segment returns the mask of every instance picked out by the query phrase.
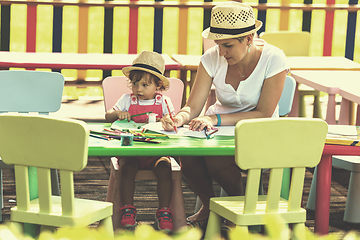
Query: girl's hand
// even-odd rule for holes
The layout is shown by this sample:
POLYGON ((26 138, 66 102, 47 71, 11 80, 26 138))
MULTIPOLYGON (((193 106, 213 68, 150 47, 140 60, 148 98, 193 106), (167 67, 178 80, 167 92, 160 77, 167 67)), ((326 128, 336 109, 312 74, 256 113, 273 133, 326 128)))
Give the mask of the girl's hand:
POLYGON ((129 112, 122 111, 118 111, 117 115, 119 120, 123 120, 127 119, 129 122, 131 119, 131 114, 130 116, 129 112))
POLYGON ((174 130, 174 126, 178 127, 182 125, 181 123, 181 119, 175 115, 174 120, 173 122, 169 114, 166 114, 161 120, 162 126, 165 131, 172 131, 174 130))
POLYGON ((210 116, 200 116, 202 117, 198 117, 191 120, 188 125, 189 125, 189 130, 197 131, 201 131, 205 129, 211 129, 213 126, 213 122, 210 116))

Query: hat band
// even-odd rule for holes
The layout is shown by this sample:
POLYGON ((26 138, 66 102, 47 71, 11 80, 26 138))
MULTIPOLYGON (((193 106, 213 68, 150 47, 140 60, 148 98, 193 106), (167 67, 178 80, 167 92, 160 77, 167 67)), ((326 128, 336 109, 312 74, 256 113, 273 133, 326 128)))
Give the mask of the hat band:
POLYGON ((244 33, 252 30, 255 29, 255 24, 253 25, 245 28, 229 29, 213 27, 210 27, 210 32, 213 33, 223 34, 232 35, 236 35, 244 33))
POLYGON ((162 75, 163 75, 157 68, 144 64, 137 64, 139 63, 131 65, 134 67, 139 67, 154 71, 162 75))

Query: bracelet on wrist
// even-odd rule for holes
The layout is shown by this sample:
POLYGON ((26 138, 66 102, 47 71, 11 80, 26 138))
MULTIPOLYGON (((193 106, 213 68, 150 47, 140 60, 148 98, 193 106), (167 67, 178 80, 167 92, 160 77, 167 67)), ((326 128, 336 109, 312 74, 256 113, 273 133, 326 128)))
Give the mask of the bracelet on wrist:
POLYGON ((220 126, 221 124, 221 118, 220 114, 215 114, 217 118, 217 124, 214 126, 220 126))

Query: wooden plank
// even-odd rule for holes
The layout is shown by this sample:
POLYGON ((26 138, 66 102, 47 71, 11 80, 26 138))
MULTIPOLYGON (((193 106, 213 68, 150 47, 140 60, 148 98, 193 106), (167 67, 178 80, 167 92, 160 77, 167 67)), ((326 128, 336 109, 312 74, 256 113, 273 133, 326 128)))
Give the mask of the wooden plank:
POLYGON ((2 51, 9 51, 10 41, 10 7, 11 9, 10 5, 1 5, 1 26, 0 49, 2 51))
POLYGON ((36 35, 37 15, 37 5, 28 5, 27 8, 27 21, 26 40, 26 51, 29 52, 35 52, 36 50, 36 35))
MULTIPOLYGON (((142 7, 163 8, 167 7, 184 8, 199 8, 210 9, 220 2, 184 2, 168 1, 164 2, 138 1, 122 1, 100 2, 91 1, 73 2, 65 0, 43 0, 39 1, 31 0, 0 0, 0 5, 23 4, 32 5, 41 4, 45 5, 62 6, 81 6, 114 7, 126 7, 137 8, 142 7)), ((279 3, 268 3, 265 1, 258 3, 247 3, 251 6, 259 10, 280 9, 290 9, 310 11, 313 10, 324 10, 328 11, 333 10, 345 10, 351 12, 356 12, 360 10, 360 4, 353 5, 343 4, 312 4, 294 3, 283 5, 279 3)))
MULTIPOLYGON (((260 33, 265 31, 266 21, 266 10, 262 10, 258 9, 258 12, 257 19, 263 22, 263 24, 261 28, 259 29, 257 33, 260 34, 260 33)), ((259 0, 259 5, 262 4, 266 4, 267 2, 267 0, 259 0)))
MULTIPOLYGON (((78 53, 87 53, 88 41, 88 19, 89 7, 87 6, 80 6, 79 9, 79 14, 78 33, 78 53)), ((77 77, 77 79, 85 79, 86 77, 86 70, 78 70, 77 77)))
MULTIPOLYGON (((154 27, 153 46, 153 51, 157 52, 158 53, 162 53, 162 46, 163 40, 162 42, 163 36, 163 9, 154 9, 154 27)), ((155 0, 156 2, 160 2, 164 0, 155 0)))
MULTIPOLYGON (((138 8, 131 8, 130 6, 129 21, 129 46, 128 53, 131 54, 136 54, 137 52, 138 33, 138 8)), ((137 0, 131 0, 131 2, 137 2, 137 0)))
MULTIPOLYGON (((334 12, 333 10, 331 11, 326 11, 325 16, 324 38, 323 55, 324 56, 331 56, 332 50, 333 31, 334 25, 334 12)), ((335 0, 327 0, 327 4, 335 4, 335 0)))
MULTIPOLYGON (((104 11, 104 32, 103 51, 105 53, 112 53, 113 51, 113 29, 114 13, 114 9, 112 8, 105 8, 104 11)), ((103 70, 103 79, 109 76, 111 76, 112 72, 113 71, 107 70, 103 70)))
MULTIPOLYGON (((179 9, 179 23, 178 42, 178 54, 187 54, 187 42, 188 34, 188 9, 184 9, 183 8, 179 9)), ((187 0, 180 0, 180 2, 187 2, 187 0)))
POLYGON ((52 41, 53 39, 52 48, 52 52, 61 52, 62 50, 62 36, 63 16, 63 7, 54 7, 53 10, 53 28, 52 41))
MULTIPOLYGON (((280 23, 279 30, 288 30, 289 28, 289 14, 290 10, 288 9, 282 9, 284 10, 280 10, 280 23)), ((291 0, 281 0, 281 3, 285 5, 290 3, 291 0)))
MULTIPOLYGON (((357 13, 355 12, 350 12, 348 13, 347 32, 346 36, 345 53, 345 57, 352 60, 354 59, 354 53, 355 43, 356 31, 357 13)), ((354 5, 358 3, 358 0, 349 0, 349 5, 354 5)))
MULTIPOLYGON (((303 14, 302 31, 306 31, 311 32, 311 23, 312 11, 310 10, 305 11, 304 9, 303 14)), ((312 4, 312 0, 304 0, 304 4, 312 4)))

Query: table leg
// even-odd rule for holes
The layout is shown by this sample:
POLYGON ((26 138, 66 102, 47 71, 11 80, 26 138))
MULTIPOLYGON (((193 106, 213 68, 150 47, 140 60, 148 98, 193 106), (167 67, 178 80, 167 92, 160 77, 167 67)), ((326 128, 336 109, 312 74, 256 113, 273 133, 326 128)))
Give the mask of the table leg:
POLYGON ((360 104, 358 104, 357 109, 357 114, 355 122, 356 120, 356 126, 360 126, 360 104))
POLYGON ((341 125, 348 125, 350 121, 350 117, 349 119, 350 113, 350 101, 346 99, 342 98, 342 100, 340 106, 340 112, 338 124, 341 125))
POLYGON ((317 182, 316 189, 317 189, 316 193, 315 214, 315 233, 320 235, 324 235, 328 234, 329 230, 330 201, 331 182, 332 164, 332 155, 323 155, 320 162, 317 167, 317 182))
POLYGON ((182 104, 181 107, 185 106, 187 98, 187 89, 189 85, 188 81, 187 80, 187 70, 182 69, 181 71, 180 69, 180 78, 182 81, 184 85, 183 96, 182 100, 182 104))
POLYGON ((336 103, 335 98, 335 94, 330 94, 329 92, 328 97, 328 103, 327 108, 326 119, 325 119, 328 124, 336 124, 335 115, 336 103))
POLYGON ((351 125, 355 125, 356 121, 357 121, 356 118, 356 114, 355 116, 357 105, 357 104, 353 102, 350 102, 349 113, 349 119, 350 117, 349 124, 351 125))

